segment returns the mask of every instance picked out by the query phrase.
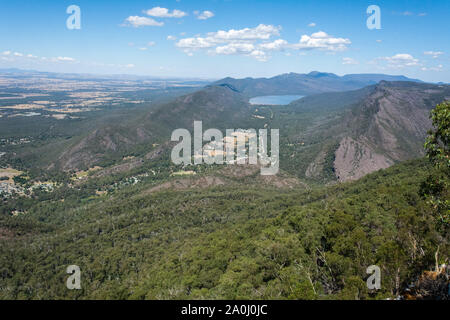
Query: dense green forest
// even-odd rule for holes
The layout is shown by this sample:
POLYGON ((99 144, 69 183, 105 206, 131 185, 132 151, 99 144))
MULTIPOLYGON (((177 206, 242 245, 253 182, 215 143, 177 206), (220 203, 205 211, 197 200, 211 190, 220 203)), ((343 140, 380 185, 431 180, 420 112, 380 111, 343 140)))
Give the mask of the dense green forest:
POLYGON ((433 209, 419 193, 421 182, 425 180, 431 168, 427 160, 415 160, 375 173, 355 182, 313 189, 297 188, 285 191, 268 186, 232 184, 207 189, 173 190, 149 193, 147 184, 132 186, 109 196, 84 198, 81 204, 79 197, 67 197, 64 202, 51 200, 32 205, 27 214, 16 217, 1 215, 3 234, 0 240, 0 299, 105 299, 286 299, 379 299, 397 296, 425 270, 431 269, 435 263, 435 252, 439 246, 443 260, 449 251, 448 233, 438 231, 433 209), (82 290, 69 291, 65 285, 67 265, 79 265, 82 273, 82 290), (368 290, 365 282, 367 266, 379 265, 382 273, 382 289, 376 292, 368 290))

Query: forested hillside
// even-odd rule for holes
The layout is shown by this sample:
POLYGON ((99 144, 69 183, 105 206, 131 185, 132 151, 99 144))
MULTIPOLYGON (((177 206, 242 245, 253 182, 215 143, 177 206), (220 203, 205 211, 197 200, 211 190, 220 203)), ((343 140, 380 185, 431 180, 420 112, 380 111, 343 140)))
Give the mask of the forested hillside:
POLYGON ((246 183, 225 184, 209 188, 169 189, 151 193, 147 185, 136 185, 109 196, 91 197, 83 200, 67 197, 64 202, 47 200, 32 206, 26 215, 15 217, 2 216, 0 297, 9 299, 20 298, 53 298, 172 299, 236 298, 297 299, 365 299, 394 297, 399 294, 425 270, 434 266, 437 247, 444 255, 448 250, 448 234, 442 236, 437 231, 431 209, 419 195, 420 185, 431 168, 426 161, 419 160, 398 165, 370 175, 356 182, 310 190, 300 187, 289 189, 246 183), (79 265, 82 271, 82 290, 74 292, 65 288, 65 267, 72 264, 79 265), (377 293, 368 291, 365 283, 367 266, 376 264, 382 269, 382 289, 377 293))

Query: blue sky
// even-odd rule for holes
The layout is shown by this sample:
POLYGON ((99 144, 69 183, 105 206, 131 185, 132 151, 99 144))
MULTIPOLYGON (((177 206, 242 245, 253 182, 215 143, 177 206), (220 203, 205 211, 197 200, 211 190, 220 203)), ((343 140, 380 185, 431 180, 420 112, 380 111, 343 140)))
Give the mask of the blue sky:
POLYGON ((0 3, 0 68, 14 67, 47 71, 113 74, 132 74, 169 77, 212 78, 231 77, 266 77, 288 72, 306 73, 315 70, 340 74, 357 73, 376 73, 399 74, 434 82, 441 81, 450 82, 450 30, 448 23, 450 4, 449 0, 418 1, 397 1, 281 0, 204 0, 136 1, 73 0, 69 1, 39 0, 17 0, 0 3), (69 30, 65 24, 69 16, 65 10, 71 5, 78 5, 81 11, 81 30, 69 30), (369 30, 365 22, 369 16, 366 11, 369 5, 378 5, 381 11, 381 29, 369 30))

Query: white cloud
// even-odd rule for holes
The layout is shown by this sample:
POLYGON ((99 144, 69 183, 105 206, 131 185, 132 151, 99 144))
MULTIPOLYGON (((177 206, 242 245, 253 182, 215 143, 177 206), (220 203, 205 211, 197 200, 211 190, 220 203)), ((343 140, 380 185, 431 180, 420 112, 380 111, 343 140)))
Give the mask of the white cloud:
POLYGON ((382 40, 376 40, 377 43, 382 43, 382 40))
POLYGON ((444 54, 444 52, 438 51, 427 51, 423 53, 425 54, 423 55, 428 55, 433 56, 431 57, 435 59, 444 54))
POLYGON ((407 67, 420 66, 419 60, 415 58, 411 55, 409 54, 403 53, 401 54, 397 54, 393 56, 389 57, 380 57, 375 59, 370 63, 375 64, 376 64, 381 61, 382 62, 387 62, 387 67, 396 69, 403 68, 407 67))
POLYGON ((156 42, 152 41, 151 41, 146 44, 148 45, 146 46, 151 47, 156 45, 156 42))
POLYGON ((310 27, 315 27, 316 25, 317 24, 313 22, 307 25, 310 27))
POLYGON ((196 11, 194 13, 197 17, 197 19, 202 20, 206 20, 215 16, 215 14, 213 12, 206 10, 202 12, 196 11))
POLYGON ((175 8, 171 13, 169 9, 160 7, 155 7, 153 8, 145 11, 146 14, 150 16, 162 18, 181 18, 187 15, 188 14, 180 10, 176 10, 175 8))
POLYGON ((146 47, 142 47, 140 48, 139 49, 139 50, 144 51, 148 50, 148 48, 146 47))
POLYGON ((268 60, 268 58, 265 52, 260 50, 254 50, 248 55, 254 58, 259 61, 264 62, 268 60))
POLYGON ((128 64, 123 67, 129 68, 133 68, 136 66, 133 64, 128 64))
POLYGON ((255 46, 253 44, 249 43, 232 43, 227 45, 218 47, 214 51, 218 54, 229 55, 238 54, 242 53, 247 54, 255 50, 255 46))
POLYGON ((11 51, 5 51, 4 50, 3 55, 10 55, 11 53, 11 51))
POLYGON ((403 12, 394 12, 395 15, 410 16, 415 16, 422 17, 427 16, 427 13, 425 12, 421 12, 416 14, 416 13, 409 11, 405 11, 403 12))
POLYGON ((299 42, 292 47, 299 49, 310 50, 317 49, 329 51, 342 51, 347 49, 347 45, 351 44, 350 40, 346 38, 335 38, 322 31, 314 33, 310 36, 306 35, 302 35, 302 36, 299 42))
POLYGON ((174 41, 178 38, 177 37, 172 35, 168 35, 170 36, 167 36, 167 40, 174 41))
POLYGON ((243 55, 252 57, 260 61, 267 61, 267 55, 263 50, 275 50, 277 46, 288 43, 282 40, 273 42, 257 43, 264 40, 269 40, 274 36, 279 36, 281 27, 261 24, 254 28, 246 28, 237 30, 233 29, 207 33, 206 36, 200 36, 180 39, 176 44, 177 47, 182 48, 185 53, 191 56, 193 52, 202 49, 209 49, 208 54, 233 55, 243 55))
POLYGON ((209 38, 196 37, 198 38, 188 38, 180 39, 176 44, 177 47, 194 49, 209 48, 213 47, 220 42, 216 41, 217 40, 211 37, 209 38))
POLYGON ((22 57, 23 55, 23 54, 18 52, 14 52, 14 54, 13 55, 17 57, 22 57))
POLYGON ((151 18, 136 16, 129 16, 125 21, 125 25, 127 25, 135 27, 154 26, 163 26, 164 24, 163 22, 159 22, 151 18))
POLYGON ((275 40, 275 41, 267 43, 263 43, 259 45, 260 49, 278 51, 276 50, 281 50, 287 47, 288 46, 288 42, 286 40, 280 39, 275 40))
MULTIPOLYGON (((191 55, 196 51, 204 49, 208 49, 208 54, 219 55, 240 55, 249 56, 261 61, 267 61, 269 57, 268 52, 286 50, 311 50, 316 49, 333 52, 346 50, 351 41, 345 38, 335 38, 322 31, 314 33, 311 36, 303 35, 298 43, 292 44, 283 39, 272 39, 280 36, 281 26, 267 25, 261 24, 253 28, 222 30, 215 32, 209 32, 205 36, 199 35, 193 37, 183 38, 176 42, 176 46, 182 49, 186 53, 191 55)), ((170 35, 167 39, 176 39, 170 35)))
POLYGON ((439 72, 443 70, 443 65, 441 64, 435 67, 422 67, 421 70, 424 71, 432 71, 439 72))
POLYGON ((210 33, 209 35, 217 39, 226 40, 267 40, 274 36, 279 36, 280 30, 281 32, 281 27, 277 26, 261 24, 254 28, 246 28, 238 30, 232 29, 228 31, 223 31, 221 30, 215 33, 210 33))
POLYGON ((75 60, 74 58, 68 57, 60 57, 62 56, 55 58, 56 61, 69 62, 74 62, 75 60))
POLYGON ((236 42, 252 42, 258 40, 269 40, 273 36, 278 36, 281 29, 281 27, 277 27, 270 25, 265 25, 261 24, 254 28, 246 28, 238 30, 233 29, 226 31, 220 30, 216 32, 209 32, 206 37, 200 37, 184 38, 179 40, 176 45, 181 48, 192 48, 190 49, 209 48, 214 47, 220 44, 236 42))
POLYGON ((360 63, 356 60, 352 58, 348 57, 344 57, 342 60, 342 64, 345 65, 356 65, 360 63))

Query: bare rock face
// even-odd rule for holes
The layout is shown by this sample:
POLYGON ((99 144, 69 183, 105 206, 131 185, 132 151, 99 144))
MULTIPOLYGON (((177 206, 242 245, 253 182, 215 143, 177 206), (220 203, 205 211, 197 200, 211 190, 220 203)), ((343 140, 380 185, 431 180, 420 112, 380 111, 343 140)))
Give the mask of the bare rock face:
POLYGON ((396 83, 381 82, 371 94, 361 101, 357 109, 352 112, 347 118, 345 125, 349 128, 346 135, 341 139, 339 147, 335 154, 334 168, 336 176, 339 181, 357 180, 365 175, 378 170, 387 168, 397 162, 424 156, 423 146, 427 132, 432 126, 429 116, 429 112, 437 104, 449 98, 450 92, 450 86, 438 86, 426 84, 396 83))
POLYGON ((307 169, 304 175, 308 178, 314 178, 318 177, 321 173, 322 172, 325 161, 326 152, 322 150, 318 155, 313 162, 311 162, 307 169))
POLYGON ((382 155, 375 152, 368 146, 349 137, 347 137, 342 140, 338 149, 336 152, 336 156, 334 164, 335 168, 335 172, 338 180, 342 182, 352 180, 356 180, 370 173, 378 170, 387 168, 394 164, 394 161, 382 155))

